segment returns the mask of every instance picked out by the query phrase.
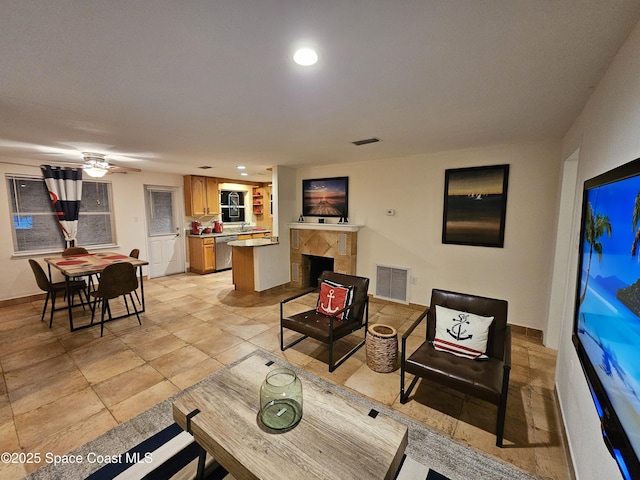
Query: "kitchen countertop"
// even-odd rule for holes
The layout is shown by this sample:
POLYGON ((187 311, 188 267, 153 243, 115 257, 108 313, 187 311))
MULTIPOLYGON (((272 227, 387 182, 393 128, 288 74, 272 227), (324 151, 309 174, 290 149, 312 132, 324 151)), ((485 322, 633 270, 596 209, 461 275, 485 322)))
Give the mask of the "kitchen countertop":
POLYGON ((279 242, 272 237, 266 237, 264 238, 249 239, 243 240, 239 240, 228 242, 228 245, 234 247, 258 247, 278 244, 279 242))
POLYGON ((288 223, 289 229, 303 229, 324 230, 337 231, 358 232, 364 225, 351 224, 345 223, 322 223, 300 222, 295 223, 288 223))
POLYGON ((227 232, 223 231, 222 233, 216 233, 212 232, 212 233, 196 235, 192 233, 186 234, 190 237, 206 238, 224 236, 235 235, 239 235, 259 233, 268 233, 272 231, 269 229, 250 229, 252 230, 238 231, 231 231, 227 232))

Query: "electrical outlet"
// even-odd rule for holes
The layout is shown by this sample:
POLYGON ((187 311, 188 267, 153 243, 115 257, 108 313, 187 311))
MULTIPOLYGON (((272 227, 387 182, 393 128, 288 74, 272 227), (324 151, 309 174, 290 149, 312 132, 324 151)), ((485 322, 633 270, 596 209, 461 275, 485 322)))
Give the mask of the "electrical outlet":
POLYGON ((417 283, 417 277, 411 277, 411 283, 412 285, 416 285, 417 283))

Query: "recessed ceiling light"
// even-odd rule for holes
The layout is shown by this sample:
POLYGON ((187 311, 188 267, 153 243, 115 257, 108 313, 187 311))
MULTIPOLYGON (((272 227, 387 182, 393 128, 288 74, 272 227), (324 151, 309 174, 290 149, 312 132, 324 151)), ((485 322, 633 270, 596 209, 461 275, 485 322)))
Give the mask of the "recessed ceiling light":
POLYGON ((244 172, 243 173, 242 171, 241 176, 248 176, 248 173, 244 172))
POLYGON ((236 168, 240 170, 242 170, 246 169, 246 167, 242 165, 238 165, 236 168))
POLYGON ((304 47, 306 48, 301 48, 296 51, 293 56, 294 61, 298 64, 302 66, 310 66, 315 64, 318 60, 318 55, 313 49, 304 47))

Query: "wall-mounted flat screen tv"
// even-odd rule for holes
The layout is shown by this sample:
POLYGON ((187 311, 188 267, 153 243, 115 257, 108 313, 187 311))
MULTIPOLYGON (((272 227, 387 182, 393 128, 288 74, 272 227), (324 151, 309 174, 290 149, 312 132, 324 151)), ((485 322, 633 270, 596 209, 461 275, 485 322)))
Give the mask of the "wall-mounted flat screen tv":
POLYGON ((573 335, 573 342, 587 379, 601 424, 604 441, 626 479, 640 479, 640 363, 638 359, 640 352, 640 158, 629 163, 584 182, 578 274, 573 335))
POLYGON ((303 205, 302 212, 303 216, 330 217, 339 217, 346 219, 348 215, 348 177, 333 177, 335 178, 313 179, 305 179, 302 181, 303 195, 303 205))

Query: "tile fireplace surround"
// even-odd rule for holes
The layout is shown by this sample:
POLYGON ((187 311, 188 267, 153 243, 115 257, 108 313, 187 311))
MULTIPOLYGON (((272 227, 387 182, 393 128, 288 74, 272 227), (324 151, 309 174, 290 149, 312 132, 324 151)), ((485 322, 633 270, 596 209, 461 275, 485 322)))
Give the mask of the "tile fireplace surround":
POLYGON ((361 226, 346 224, 323 224, 294 223, 289 224, 290 232, 290 244, 291 286, 299 288, 309 287, 310 265, 309 256, 314 256, 334 258, 334 272, 352 275, 356 275, 357 247, 357 233, 361 226))

